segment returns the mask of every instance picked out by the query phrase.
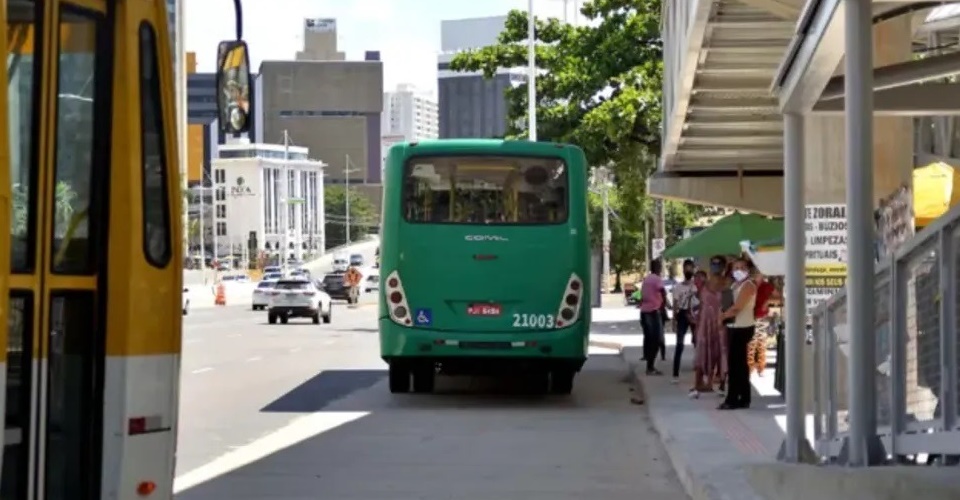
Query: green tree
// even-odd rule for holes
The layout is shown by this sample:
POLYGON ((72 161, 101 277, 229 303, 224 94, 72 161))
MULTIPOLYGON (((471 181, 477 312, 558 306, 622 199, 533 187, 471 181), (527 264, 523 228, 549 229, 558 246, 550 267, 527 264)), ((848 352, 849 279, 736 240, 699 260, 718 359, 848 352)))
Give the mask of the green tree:
MULTIPOLYGON (((652 201, 646 196, 648 176, 655 170, 655 160, 660 150, 661 92, 663 71, 660 32, 661 0, 593 0, 584 3, 580 11, 593 26, 571 26, 554 19, 536 20, 537 54, 537 105, 538 139, 577 144, 584 150, 590 165, 611 165, 616 184, 614 209, 618 215, 612 223, 611 265, 619 273, 638 269, 645 255, 644 221, 652 221, 652 201)), ((451 69, 458 71, 480 71, 491 78, 499 68, 523 68, 527 66, 527 16, 525 11, 511 11, 496 45, 461 53, 452 60, 451 69)), ((506 90, 508 106, 508 138, 524 138, 527 134, 527 88, 525 84, 506 90)), ((667 201, 664 205, 668 245, 672 243, 685 225, 693 219, 700 207, 667 201)), ((601 234, 599 198, 591 194, 591 235, 596 245, 600 245, 601 234)))
POLYGON ((369 199, 358 193, 353 189, 347 190, 343 185, 331 185, 324 188, 325 221, 326 249, 346 244, 347 240, 346 235, 346 199, 349 192, 350 208, 350 242, 360 241, 365 235, 377 232, 379 218, 374 206, 369 199))

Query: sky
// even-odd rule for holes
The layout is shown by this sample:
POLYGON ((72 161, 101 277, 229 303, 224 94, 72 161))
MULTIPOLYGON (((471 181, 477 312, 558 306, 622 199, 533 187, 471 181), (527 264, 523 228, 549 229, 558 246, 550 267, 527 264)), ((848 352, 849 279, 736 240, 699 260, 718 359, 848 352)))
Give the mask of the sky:
MULTIPOLYGON (((513 9, 526 9, 528 0, 243 0, 244 38, 249 45, 252 71, 256 71, 262 60, 292 60, 303 45, 303 19, 308 18, 336 18, 340 50, 345 52, 348 60, 362 60, 365 50, 379 50, 384 64, 384 88, 387 92, 402 83, 409 83, 426 92, 434 92, 436 88, 436 68, 440 42, 440 21, 445 20, 502 15, 513 9)), ((235 38, 233 15, 233 0, 185 0, 186 33, 185 38, 186 50, 197 54, 198 71, 213 71, 218 41, 235 38)), ((535 0, 536 16, 563 17, 564 0, 535 0)), ((569 19, 573 18, 573 0, 567 2, 569 19)))

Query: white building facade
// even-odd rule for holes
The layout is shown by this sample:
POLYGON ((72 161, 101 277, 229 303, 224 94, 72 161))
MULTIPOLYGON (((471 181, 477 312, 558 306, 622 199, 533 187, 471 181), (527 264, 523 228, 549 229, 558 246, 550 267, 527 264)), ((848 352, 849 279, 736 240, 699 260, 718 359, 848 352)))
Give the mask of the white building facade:
POLYGON ((436 99, 408 84, 398 85, 395 91, 384 93, 383 105, 384 107, 381 120, 381 136, 403 136, 406 141, 417 141, 437 138, 439 134, 439 122, 438 105, 436 99))
POLYGON ((322 253, 325 244, 324 225, 324 162, 308 159, 308 149, 301 147, 261 144, 240 143, 219 146, 219 157, 212 161, 214 196, 214 237, 218 253, 238 256, 242 259, 252 259, 263 256, 274 262, 284 257, 289 260, 304 261, 322 253), (258 255, 251 255, 251 250, 255 250, 258 255))

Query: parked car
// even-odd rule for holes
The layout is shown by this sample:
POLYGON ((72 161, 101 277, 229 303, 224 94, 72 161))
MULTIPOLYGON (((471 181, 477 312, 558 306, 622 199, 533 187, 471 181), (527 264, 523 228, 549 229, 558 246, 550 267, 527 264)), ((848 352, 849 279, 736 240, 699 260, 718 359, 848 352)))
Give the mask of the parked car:
POLYGON ((283 272, 271 272, 269 273, 265 273, 262 278, 262 281, 275 281, 280 279, 284 277, 282 273, 283 272))
POLYGON ((335 272, 345 272, 349 266, 349 261, 346 256, 340 255, 335 255, 333 259, 332 270, 335 272))
POLYGON ((270 300, 270 293, 277 282, 276 280, 262 280, 252 292, 252 310, 260 310, 265 309, 269 306, 270 300))
POLYGON ((367 270, 367 273, 362 282, 363 284, 363 293, 370 293, 375 292, 379 290, 379 274, 375 269, 367 270))
POLYGON ((359 254, 352 254, 349 259, 350 266, 360 267, 364 265, 364 260, 363 255, 358 253, 359 254))
POLYGON ((349 291, 344 285, 344 274, 338 273, 331 273, 326 275, 325 275, 322 281, 322 288, 332 299, 348 301, 349 297, 349 291))
POLYGON ((277 281, 270 293, 270 299, 268 311, 268 323, 274 324, 279 320, 282 324, 286 324, 290 318, 302 317, 311 318, 314 324, 319 324, 322 317, 323 323, 330 323, 332 319, 332 300, 328 294, 318 289, 311 281, 300 279, 284 279, 277 281))

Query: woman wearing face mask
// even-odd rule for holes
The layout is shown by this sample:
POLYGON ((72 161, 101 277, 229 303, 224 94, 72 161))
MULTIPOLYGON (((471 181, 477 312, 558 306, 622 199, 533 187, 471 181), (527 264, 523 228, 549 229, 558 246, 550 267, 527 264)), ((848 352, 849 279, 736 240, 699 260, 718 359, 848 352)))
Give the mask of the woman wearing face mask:
POLYGON ((728 349, 728 369, 729 383, 727 395, 719 409, 734 409, 749 408, 751 401, 750 372, 747 360, 748 345, 755 333, 755 304, 757 287, 754 281, 750 279, 749 264, 745 259, 734 260, 732 269, 734 281, 733 288, 734 304, 720 315, 718 323, 722 325, 726 320, 733 320, 727 325, 728 349))
POLYGON ((719 320, 721 312, 721 292, 727 284, 723 275, 725 260, 722 256, 716 256, 710 259, 710 272, 709 276, 702 285, 698 287, 698 297, 699 306, 698 317, 694 333, 696 337, 695 358, 695 386, 690 392, 690 397, 698 397, 701 392, 713 392, 715 375, 722 371, 721 365, 723 361, 722 352, 722 326, 719 320))

